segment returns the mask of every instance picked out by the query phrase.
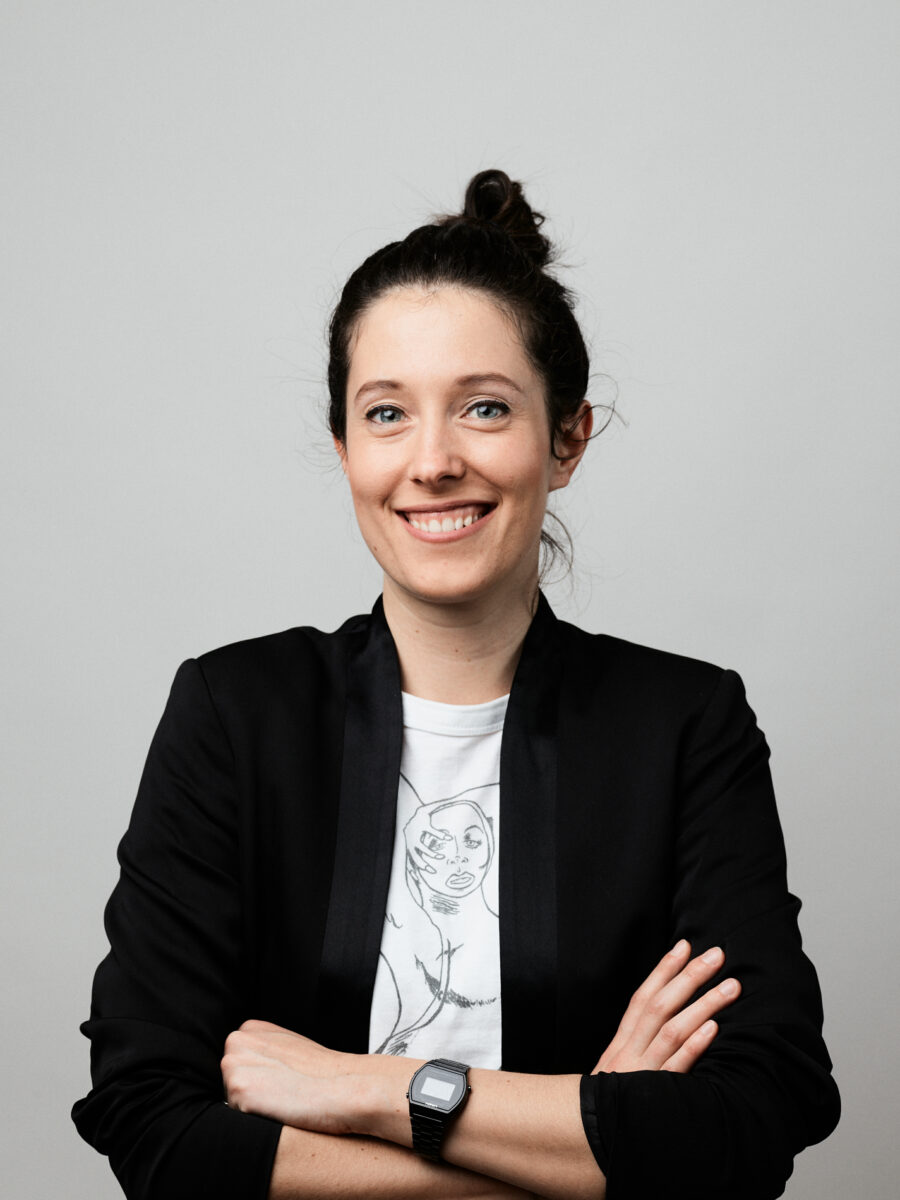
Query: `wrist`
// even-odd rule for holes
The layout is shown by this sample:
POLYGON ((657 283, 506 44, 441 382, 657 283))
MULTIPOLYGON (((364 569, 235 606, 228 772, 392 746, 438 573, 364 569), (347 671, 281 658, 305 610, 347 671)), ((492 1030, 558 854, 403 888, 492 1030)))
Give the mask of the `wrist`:
POLYGON ((348 1059, 353 1060, 348 1072, 358 1075, 385 1078, 397 1078, 407 1083, 418 1068, 424 1064, 427 1060, 403 1056, 372 1053, 370 1054, 348 1055, 348 1059))
POLYGON ((351 1103, 355 1133, 373 1137, 407 1147, 411 1147, 411 1133, 408 1102, 406 1092, 413 1074, 422 1063, 418 1060, 390 1056, 368 1055, 363 1072, 353 1078, 351 1103))

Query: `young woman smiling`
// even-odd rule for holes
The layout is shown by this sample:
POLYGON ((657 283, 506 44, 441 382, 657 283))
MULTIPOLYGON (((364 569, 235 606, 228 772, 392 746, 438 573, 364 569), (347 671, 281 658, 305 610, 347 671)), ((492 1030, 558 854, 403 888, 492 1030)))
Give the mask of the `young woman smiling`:
POLYGON ((476 704, 508 693, 521 647, 537 603, 540 543, 549 492, 568 484, 590 435, 592 413, 586 400, 578 407, 562 445, 552 452, 544 381, 529 361, 513 321, 485 293, 457 286, 407 286, 380 297, 358 321, 348 376, 346 430, 334 439, 350 487, 362 536, 384 571, 384 612, 397 646, 404 692, 453 704, 476 704))
POLYGON ((332 635, 304 627, 223 648, 181 665, 151 750, 120 858, 123 874, 106 910, 111 952, 98 969, 90 1022, 94 1088, 73 1110, 80 1133, 106 1154, 129 1197, 465 1197, 778 1197, 798 1151, 829 1134, 838 1117, 815 974, 801 947, 762 736, 734 672, 582 631, 555 618, 538 588, 548 495, 569 483, 592 434, 587 353, 566 291, 547 269, 549 246, 518 185, 490 170, 471 180, 462 210, 374 253, 349 279, 331 322, 330 425, 364 539, 384 572, 383 594, 369 616, 352 618, 332 635))

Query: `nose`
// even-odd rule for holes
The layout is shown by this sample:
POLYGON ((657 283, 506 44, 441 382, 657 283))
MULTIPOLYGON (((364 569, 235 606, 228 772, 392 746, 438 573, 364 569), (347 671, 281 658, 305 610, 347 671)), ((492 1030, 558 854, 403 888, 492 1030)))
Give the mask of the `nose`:
POLYGON ((444 419, 427 417, 421 420, 410 443, 409 478, 424 486, 434 488, 444 481, 461 478, 465 472, 464 460, 451 424, 444 419))

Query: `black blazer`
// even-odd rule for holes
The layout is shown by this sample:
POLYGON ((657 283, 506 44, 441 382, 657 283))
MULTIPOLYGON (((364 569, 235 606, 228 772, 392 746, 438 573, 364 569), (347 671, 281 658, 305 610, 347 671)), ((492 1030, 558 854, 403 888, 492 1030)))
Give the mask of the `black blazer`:
MULTIPOLYGON (((735 673, 579 629, 556 619, 542 596, 513 683, 501 748, 500 927, 504 1069, 545 1073, 580 1073, 585 1132, 615 1197, 716 1197, 755 1200, 781 1195, 795 1152, 827 1135, 837 1122, 839 1103, 821 1033, 821 996, 796 925, 799 902, 787 892, 783 844, 769 775, 767 747, 735 673), (742 997, 721 1015, 719 1035, 692 1073, 587 1074, 611 1038, 631 993, 671 944, 684 935, 698 952, 718 943, 726 950, 725 971, 742 980, 742 997)), ((370 617, 354 617, 331 635, 304 627, 226 647, 182 664, 151 747, 130 824, 120 846, 121 877, 105 912, 111 951, 96 972, 90 1020, 81 1027, 92 1042, 93 1090, 72 1109, 79 1132, 108 1157, 129 1198, 264 1200, 280 1128, 275 1122, 234 1111, 223 1104, 219 1062, 226 1034, 250 1016, 270 1020, 347 1051, 364 1052, 390 872, 402 734, 399 668, 380 600, 370 617)))

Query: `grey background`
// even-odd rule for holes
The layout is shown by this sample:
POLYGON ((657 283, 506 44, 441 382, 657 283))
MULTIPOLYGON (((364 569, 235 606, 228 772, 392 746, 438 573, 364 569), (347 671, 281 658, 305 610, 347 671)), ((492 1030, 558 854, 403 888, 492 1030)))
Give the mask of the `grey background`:
POLYGON ((897 73, 900 9, 890 2, 640 0, 588 3, 246 3, 5 2, 2 15, 3 163, 3 607, 2 896, 3 1094, 0 1132, 4 1195, 99 1200, 120 1194, 103 1160, 76 1138, 67 1110, 88 1085, 87 1043, 78 1035, 94 967, 106 948, 100 920, 144 756, 178 662, 217 644, 303 622, 330 628, 371 604, 378 590, 322 425, 324 321, 346 274, 371 250, 458 201, 473 172, 498 164, 520 179, 558 241, 594 353, 598 403, 617 390, 622 417, 594 446, 562 509, 576 534, 577 573, 550 595, 560 613, 585 625, 738 668, 770 740, 794 889, 806 900, 801 927, 824 986, 827 1034, 846 1108, 836 1135, 798 1160, 790 1200, 894 1195, 898 1112, 896 882, 898 743, 897 627, 898 209, 897 73))

